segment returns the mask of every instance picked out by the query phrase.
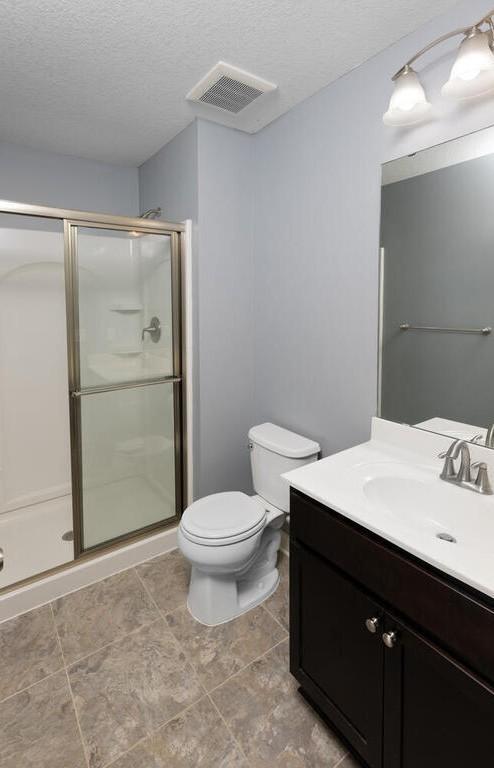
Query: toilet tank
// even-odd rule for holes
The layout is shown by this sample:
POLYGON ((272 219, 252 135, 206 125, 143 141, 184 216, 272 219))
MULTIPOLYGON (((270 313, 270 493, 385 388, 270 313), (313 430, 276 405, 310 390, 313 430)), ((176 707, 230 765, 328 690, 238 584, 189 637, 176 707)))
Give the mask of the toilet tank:
POLYGON ((280 477, 284 473, 317 460, 320 449, 319 444, 307 438, 270 423, 265 423, 251 428, 248 434, 253 484, 255 492, 266 501, 285 512, 289 511, 289 484, 280 477))

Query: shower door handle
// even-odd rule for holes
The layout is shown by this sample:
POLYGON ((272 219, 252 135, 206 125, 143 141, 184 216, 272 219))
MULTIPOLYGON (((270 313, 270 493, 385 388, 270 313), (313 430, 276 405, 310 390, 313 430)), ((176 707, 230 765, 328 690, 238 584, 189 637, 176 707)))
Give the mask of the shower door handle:
POLYGON ((4 551, 1 547, 0 549, 0 571, 2 571, 4 566, 4 551))
POLYGON ((183 380, 181 376, 164 376, 159 378, 142 381, 135 381, 120 383, 113 385, 89 387, 83 390, 74 390, 70 392, 70 397, 74 399, 80 398, 84 395, 101 394, 101 393, 117 391, 127 389, 131 389, 169 383, 179 383, 183 380))

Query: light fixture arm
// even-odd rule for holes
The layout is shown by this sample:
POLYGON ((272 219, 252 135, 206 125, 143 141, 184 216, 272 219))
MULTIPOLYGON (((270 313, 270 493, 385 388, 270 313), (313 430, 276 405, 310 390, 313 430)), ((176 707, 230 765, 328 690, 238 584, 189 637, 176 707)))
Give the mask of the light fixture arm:
POLYGON ((396 81, 402 74, 406 73, 414 62, 434 47, 450 38, 460 35, 468 36, 478 30, 484 24, 488 24, 491 31, 494 29, 493 16, 494 18, 494 8, 475 24, 454 30, 439 37, 427 45, 411 57, 392 77, 392 81, 396 81))

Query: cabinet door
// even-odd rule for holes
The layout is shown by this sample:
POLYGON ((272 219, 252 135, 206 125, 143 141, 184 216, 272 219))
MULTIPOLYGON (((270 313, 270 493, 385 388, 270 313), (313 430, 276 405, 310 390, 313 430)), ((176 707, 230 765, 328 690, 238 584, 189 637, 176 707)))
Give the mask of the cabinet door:
POLYGON ((382 609, 363 592, 326 561, 297 543, 292 543, 290 564, 291 572, 291 670, 310 699, 353 746, 371 768, 378 768, 382 762, 383 667, 384 647, 381 638, 382 630, 381 623, 382 609), (366 626, 366 619, 377 619, 376 633, 371 633, 366 626))
POLYGON ((494 690, 477 678, 434 645, 396 621, 386 618, 386 631, 396 631, 395 645, 385 651, 384 768, 460 768, 492 765, 494 750, 494 690))

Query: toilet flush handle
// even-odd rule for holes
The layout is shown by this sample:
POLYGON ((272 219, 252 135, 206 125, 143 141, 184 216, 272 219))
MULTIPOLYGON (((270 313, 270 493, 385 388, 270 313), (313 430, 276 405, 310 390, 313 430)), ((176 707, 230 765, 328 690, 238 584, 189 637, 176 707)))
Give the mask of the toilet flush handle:
POLYGON ((266 510, 266 527, 271 527, 276 529, 282 527, 285 519, 285 511, 281 510, 275 508, 266 510))

